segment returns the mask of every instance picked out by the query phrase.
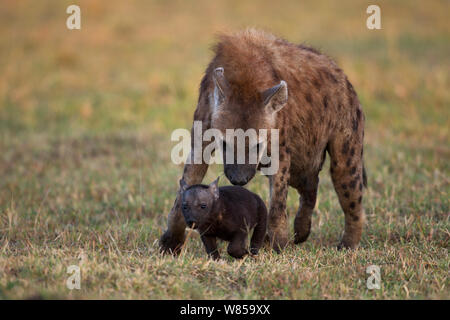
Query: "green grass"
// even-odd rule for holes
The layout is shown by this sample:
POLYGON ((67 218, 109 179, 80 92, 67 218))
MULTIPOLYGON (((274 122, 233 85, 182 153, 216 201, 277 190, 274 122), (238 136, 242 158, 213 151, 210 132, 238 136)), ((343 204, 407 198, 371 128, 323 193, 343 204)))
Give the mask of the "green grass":
MULTIPOLYGON (((79 1, 82 11, 82 31, 68 31, 65 27, 65 9, 71 1, 4 2, 0 11, 0 195, 0 299, 27 298, 254 299, 449 299, 449 268, 450 84, 448 71, 450 66, 449 2, 440 1, 424 4, 418 1, 381 2, 382 30, 370 31, 365 28, 366 2, 296 1, 275 2, 199 1, 195 6, 185 1, 79 1), (307 242, 299 246, 292 245, 279 255, 265 248, 258 257, 236 261, 226 255, 222 243, 222 261, 208 261, 197 233, 191 231, 180 258, 158 254, 157 240, 166 227, 166 218, 173 202, 182 168, 170 162, 170 133, 177 128, 189 128, 196 102, 199 82, 211 55, 209 48, 218 30, 236 30, 248 26, 262 27, 295 42, 305 42, 316 46, 334 58, 349 76, 361 99, 367 120, 365 154, 369 185, 364 201, 367 223, 360 248, 354 251, 337 251, 336 246, 342 234, 344 219, 328 174, 328 160, 322 173, 318 202, 313 218, 312 232, 307 242), (81 290, 66 289, 67 267, 73 264, 81 266, 81 290), (381 267, 381 290, 368 290, 366 268, 369 264, 381 267)), ((248 186, 268 202, 268 182, 258 175, 248 186)), ((298 195, 290 189, 288 201, 291 235, 293 218, 298 207, 298 195)), ((211 182, 222 169, 216 166, 209 170, 204 181, 211 182)))

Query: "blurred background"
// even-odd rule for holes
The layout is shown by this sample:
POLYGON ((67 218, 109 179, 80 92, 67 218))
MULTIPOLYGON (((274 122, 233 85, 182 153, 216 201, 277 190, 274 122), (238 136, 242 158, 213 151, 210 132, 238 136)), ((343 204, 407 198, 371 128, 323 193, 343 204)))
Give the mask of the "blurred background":
POLYGON ((22 132, 26 131, 59 133, 77 130, 116 130, 122 128, 149 127, 158 132, 189 126, 196 103, 199 82, 203 72, 212 55, 209 49, 217 32, 238 30, 248 27, 262 28, 295 43, 304 43, 317 47, 335 59, 355 85, 367 114, 369 129, 382 125, 389 132, 377 132, 381 135, 390 133, 412 135, 417 139, 422 139, 425 132, 437 139, 443 139, 448 128, 449 72, 449 1, 430 1, 425 5, 420 1, 377 1, 381 8, 382 30, 367 30, 366 25, 368 2, 364 1, 171 1, 103 1, 97 0, 75 1, 8 1, 1 1, 1 75, 0 91, 2 132, 22 132), (79 4, 82 12, 82 30, 67 30, 65 23, 67 18, 66 7, 73 3, 79 4))
MULTIPOLYGON (((450 57, 450 1, 440 1, 214 1, 148 0, 112 1, 89 0, 27 1, 1 0, 0 9, 0 237, 5 249, 15 253, 16 261, 11 257, 1 260, 3 267, 38 263, 30 257, 52 255, 40 248, 63 248, 66 253, 92 246, 101 252, 111 237, 122 250, 149 248, 166 226, 166 216, 172 205, 182 168, 170 162, 170 133, 177 128, 190 128, 201 78, 212 55, 210 48, 214 43, 217 32, 234 31, 249 27, 261 28, 295 43, 304 43, 315 47, 332 57, 349 77, 359 96, 367 119, 365 156, 370 186, 366 206, 371 227, 363 241, 365 245, 381 239, 424 239, 429 236, 443 246, 448 245, 450 139, 449 135, 450 95, 449 85, 450 57), (68 30, 66 7, 75 3, 81 7, 81 30, 68 30), (372 3, 381 7, 381 30, 368 30, 366 9, 372 3), (416 217, 404 224, 404 218, 416 217)), ((332 217, 328 222, 314 220, 317 234, 312 236, 321 245, 329 245, 337 240, 342 229, 343 217, 328 177, 328 165, 325 164, 317 212, 332 217)), ((268 189, 264 178, 258 177, 249 187, 267 199, 268 189)), ((298 205, 297 194, 290 192, 288 208, 292 219, 298 205)), ((220 167, 211 169, 204 182, 209 182, 221 171, 220 167)), ((24 296, 25 284, 11 296, 24 296)), ((17 277, 4 270, 12 280, 17 277)), ((43 269, 49 259, 41 261, 43 269)))

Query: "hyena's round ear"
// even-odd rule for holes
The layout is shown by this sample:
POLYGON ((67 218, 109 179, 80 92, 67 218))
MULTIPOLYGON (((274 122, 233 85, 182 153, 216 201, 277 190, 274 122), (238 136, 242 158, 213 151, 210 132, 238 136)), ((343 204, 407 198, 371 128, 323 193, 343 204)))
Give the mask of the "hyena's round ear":
POLYGON ((219 188, 218 184, 220 177, 220 175, 218 178, 209 185, 209 189, 213 196, 216 201, 219 197, 219 188))
POLYGON ((180 187, 181 192, 184 192, 187 188, 188 186, 183 178, 179 181, 180 187))
POLYGON ((264 107, 269 114, 272 114, 282 109, 286 104, 288 100, 288 92, 287 83, 282 80, 279 84, 262 92, 262 98, 264 107))
POLYGON ((225 96, 226 93, 228 89, 228 83, 225 77, 224 73, 224 69, 223 67, 219 67, 214 70, 214 72, 213 77, 215 85, 217 86, 220 91, 221 94, 225 96))
POLYGON ((215 83, 214 93, 215 107, 219 106, 225 99, 226 94, 228 90, 228 83, 225 77, 224 73, 224 69, 223 67, 219 67, 215 69, 214 70, 213 75, 214 85, 215 83))

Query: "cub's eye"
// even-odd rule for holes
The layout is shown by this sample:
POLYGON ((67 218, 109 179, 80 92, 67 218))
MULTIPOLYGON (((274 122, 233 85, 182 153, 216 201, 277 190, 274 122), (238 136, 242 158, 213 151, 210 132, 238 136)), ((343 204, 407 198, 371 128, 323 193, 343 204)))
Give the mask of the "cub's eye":
POLYGON ((204 209, 208 206, 206 204, 202 204, 199 206, 203 209, 204 209))
POLYGON ((187 204, 183 204, 182 207, 183 210, 187 210, 188 209, 188 205, 187 204))

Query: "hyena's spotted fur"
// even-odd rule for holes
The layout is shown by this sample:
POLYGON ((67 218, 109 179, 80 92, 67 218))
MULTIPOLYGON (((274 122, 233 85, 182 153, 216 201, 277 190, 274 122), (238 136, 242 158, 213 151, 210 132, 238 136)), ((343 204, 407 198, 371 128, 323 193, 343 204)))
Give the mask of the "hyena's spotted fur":
MULTIPOLYGON (((215 50, 216 54, 209 66, 201 83, 198 105, 193 119, 202 121, 204 130, 213 127, 221 129, 228 128, 279 128, 279 171, 270 178, 270 206, 268 224, 268 234, 276 250, 283 248, 288 242, 286 202, 289 185, 298 190, 300 197, 300 207, 295 218, 294 231, 296 244, 305 241, 310 233, 311 217, 315 205, 319 180, 318 176, 328 151, 331 161, 330 174, 342 208, 345 214, 345 231, 340 246, 352 248, 357 246, 361 238, 364 219, 362 200, 366 179, 363 164, 364 115, 355 90, 343 72, 331 59, 310 47, 293 44, 261 31, 249 30, 235 34, 222 36, 215 50), (287 102, 269 117, 262 112, 264 93, 282 80, 286 81, 288 87, 287 102), (211 99, 217 82, 214 72, 219 68, 223 68, 224 82, 228 93, 226 106, 216 113, 211 99)), ((178 252, 184 242, 185 224, 181 214, 178 194, 168 220, 168 229, 162 237, 160 243, 163 251, 178 252)), ((185 164, 183 178, 189 185, 201 183, 208 168, 208 164, 185 164)))

